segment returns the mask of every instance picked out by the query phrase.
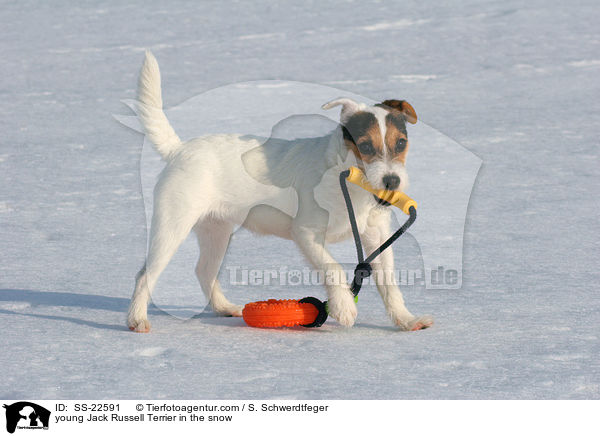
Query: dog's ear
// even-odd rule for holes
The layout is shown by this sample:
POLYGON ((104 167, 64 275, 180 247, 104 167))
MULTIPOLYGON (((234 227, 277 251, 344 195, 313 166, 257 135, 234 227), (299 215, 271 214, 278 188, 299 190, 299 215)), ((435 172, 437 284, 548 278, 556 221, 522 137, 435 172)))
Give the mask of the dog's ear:
POLYGON ((407 102, 403 100, 395 100, 384 100, 381 104, 390 108, 398 111, 402 113, 405 118, 409 123, 414 124, 417 122, 417 115, 413 107, 407 102))
POLYGON ((337 106, 342 105, 340 117, 341 122, 343 123, 353 114, 361 109, 361 105, 350 98, 345 98, 341 97, 336 99, 322 105, 322 109, 327 110, 333 108, 337 106))

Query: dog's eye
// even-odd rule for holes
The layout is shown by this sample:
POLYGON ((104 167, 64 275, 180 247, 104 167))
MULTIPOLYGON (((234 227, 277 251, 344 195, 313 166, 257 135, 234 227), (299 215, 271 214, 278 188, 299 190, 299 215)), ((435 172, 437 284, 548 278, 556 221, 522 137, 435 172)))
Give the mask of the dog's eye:
POLYGON ((400 153, 403 152, 407 145, 407 140, 404 138, 400 138, 397 142, 395 147, 395 151, 396 153, 400 153))
POLYGON ((359 152, 364 155, 374 155, 375 153, 375 149, 371 143, 369 142, 362 142, 357 145, 359 152))

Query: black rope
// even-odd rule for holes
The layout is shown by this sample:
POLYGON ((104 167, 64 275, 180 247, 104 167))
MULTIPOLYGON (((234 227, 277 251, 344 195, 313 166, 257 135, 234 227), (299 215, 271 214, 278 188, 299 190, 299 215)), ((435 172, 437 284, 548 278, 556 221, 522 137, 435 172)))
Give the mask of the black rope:
POLYGON ((315 319, 312 323, 302 325, 303 327, 310 328, 314 328, 319 327, 325 322, 328 317, 327 307, 326 306, 326 302, 323 302, 315 297, 306 297, 298 301, 301 303, 309 303, 316 307, 318 311, 317 317, 315 319))
POLYGON ((362 244, 356 221, 354 210, 347 186, 347 178, 350 174, 349 169, 340 173, 340 184, 346 205, 353 235, 357 251, 358 263, 352 283, 351 290, 354 296, 357 296, 362 286, 363 280, 369 277, 372 272, 372 268, 370 264, 378 255, 386 249, 401 236, 405 233, 408 228, 413 224, 416 219, 416 209, 412 206, 410 207, 408 220, 391 236, 378 248, 374 251, 365 259, 363 252, 362 244))
POLYGON ((407 221, 389 238, 377 249, 372 253, 368 256, 365 262, 370 262, 375 259, 378 255, 386 249, 401 236, 405 233, 408 228, 413 224, 416 219, 416 209, 412 206, 410 206, 409 211, 409 217, 407 221))
POLYGON ((356 247, 358 260, 359 264, 364 262, 364 257, 361 239, 359 234, 354 211, 352 203, 347 186, 346 181, 347 177, 350 175, 350 171, 347 170, 340 173, 339 180, 340 180, 340 184, 347 209, 356 247))
POLYGON ((363 281, 371 275, 372 271, 372 266, 367 262, 362 262, 357 265, 354 272, 354 276, 351 287, 351 291, 356 298, 362 286, 363 281))

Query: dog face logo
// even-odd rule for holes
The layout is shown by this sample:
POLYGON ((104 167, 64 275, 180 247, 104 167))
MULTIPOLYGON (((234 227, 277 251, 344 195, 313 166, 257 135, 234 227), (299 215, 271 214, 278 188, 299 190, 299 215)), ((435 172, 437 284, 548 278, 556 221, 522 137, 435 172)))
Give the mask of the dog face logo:
POLYGON ((406 121, 414 125, 417 120, 416 112, 408 102, 400 100, 386 100, 382 103, 371 106, 360 104, 348 98, 339 98, 323 105, 324 110, 340 105, 342 106, 340 118, 345 145, 353 152, 359 165, 372 185, 379 189, 383 189, 404 191, 408 185, 408 175, 405 167, 407 154, 409 146, 406 125, 406 121))
POLYGON ((48 429, 51 412, 43 407, 31 402, 18 402, 11 405, 2 405, 6 410, 6 428, 9 433, 14 433, 17 428, 22 429, 48 429))

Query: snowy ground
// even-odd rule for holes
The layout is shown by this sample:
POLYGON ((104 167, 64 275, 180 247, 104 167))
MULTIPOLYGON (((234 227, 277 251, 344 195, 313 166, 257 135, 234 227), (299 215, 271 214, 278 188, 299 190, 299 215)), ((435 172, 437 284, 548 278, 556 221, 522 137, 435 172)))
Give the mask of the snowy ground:
MULTIPOLYGON (((497 2, 404 2, 400 5, 363 2, 302 2, 286 5, 172 2, 168 5, 150 2, 80 2, 63 5, 35 2, 3 2, 0 35, 0 328, 1 399, 121 398, 317 398, 322 399, 497 398, 600 398, 598 264, 600 68, 599 8, 595 2, 505 1, 497 2), (126 331, 124 318, 135 275, 145 257, 146 225, 139 173, 142 136, 116 122, 111 114, 130 114, 119 100, 132 97, 144 49, 149 47, 159 59, 165 80, 165 104, 170 107, 212 88, 238 82, 263 79, 293 80, 333 86, 374 99, 403 98, 413 103, 422 121, 459 142, 484 160, 470 202, 465 232, 463 289, 457 290, 406 289, 405 296, 414 313, 433 313, 437 322, 431 330, 404 334, 390 327, 375 289, 362 290, 357 326, 347 331, 330 321, 322 329, 269 331, 246 328, 241 319, 222 319, 207 313, 186 321, 154 308, 149 312, 155 329, 147 336, 126 331)), ((260 258, 265 244, 300 265, 302 261, 289 243, 238 234, 228 256, 250 263, 260 258)), ((231 289, 228 296, 240 303, 268 297, 305 296, 301 289, 231 289)), ((412 259, 416 247, 408 237, 395 247, 398 258, 412 259)), ((184 273, 193 278, 193 258, 184 273)))

